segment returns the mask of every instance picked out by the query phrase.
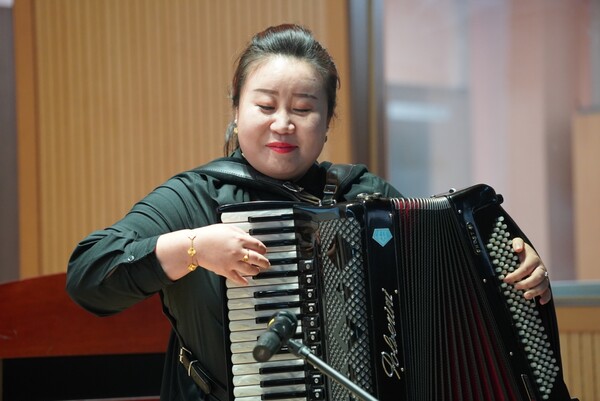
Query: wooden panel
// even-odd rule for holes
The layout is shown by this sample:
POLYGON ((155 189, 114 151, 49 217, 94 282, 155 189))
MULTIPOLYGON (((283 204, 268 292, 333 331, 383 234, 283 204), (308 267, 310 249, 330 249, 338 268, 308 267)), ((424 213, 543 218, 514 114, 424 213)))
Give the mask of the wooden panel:
MULTIPOLYGON (((19 121, 21 188, 21 278, 65 271, 69 255, 77 241, 89 232, 112 223, 126 212, 132 204, 173 174, 221 156, 224 131, 232 115, 228 95, 235 58, 253 34, 269 25, 294 21, 308 26, 333 54, 342 73, 347 71, 346 2, 274 0, 237 1, 99 0, 82 1, 76 0, 18 0, 15 4, 16 40, 23 48, 17 60, 17 70, 21 71, 17 90, 21 93, 19 121)), ((349 144, 344 133, 345 124, 333 124, 324 158, 339 162, 349 161, 349 144)), ((343 120, 349 117, 347 80, 344 76, 338 113, 343 120)))
POLYGON ((600 306, 582 306, 580 307, 557 307, 557 319, 558 319, 565 380, 572 396, 587 401, 600 401, 600 306))
POLYGON ((73 302, 64 290, 65 286, 65 273, 45 276, 0 285, 0 292, 2 299, 11 308, 0 308, 0 359, 61 356, 70 356, 163 353, 166 349, 170 331, 169 321, 163 315, 158 295, 154 296, 117 315, 100 318, 87 312, 73 302))
POLYGON ((597 229, 600 225, 600 171, 600 112, 595 114, 579 115, 575 117, 572 144, 573 158, 574 223, 575 266, 577 278, 581 280, 590 279, 600 279, 600 269, 598 269, 597 254, 598 242, 597 229))

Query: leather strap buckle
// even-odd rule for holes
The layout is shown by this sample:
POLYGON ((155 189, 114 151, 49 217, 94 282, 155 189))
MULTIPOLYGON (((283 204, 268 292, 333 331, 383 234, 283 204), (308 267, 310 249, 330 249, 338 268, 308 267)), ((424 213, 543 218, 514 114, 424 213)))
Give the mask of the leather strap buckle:
POLYGON ((200 367, 197 359, 192 359, 192 355, 191 352, 183 347, 181 347, 179 354, 179 360, 182 364, 186 370, 188 375, 199 387, 205 394, 211 394, 211 386, 208 379, 206 374, 200 367))

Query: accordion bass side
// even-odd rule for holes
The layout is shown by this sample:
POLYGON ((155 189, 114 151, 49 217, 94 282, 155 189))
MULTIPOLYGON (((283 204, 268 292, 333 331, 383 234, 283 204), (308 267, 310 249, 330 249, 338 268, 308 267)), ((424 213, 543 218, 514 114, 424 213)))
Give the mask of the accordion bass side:
POLYGON ((219 212, 223 223, 237 225, 265 243, 272 268, 250 279, 247 287, 223 281, 226 298, 224 327, 229 343, 229 391, 231 399, 242 401, 275 400, 355 400, 354 395, 284 349, 267 362, 257 363, 252 356, 252 349, 273 314, 280 310, 289 310, 298 316, 299 326, 296 335, 316 355, 381 401, 484 400, 571 400, 563 378, 557 325, 553 302, 544 305, 524 298, 522 292, 503 282, 503 277, 518 266, 519 258, 512 250, 512 238, 525 236, 501 206, 502 198, 489 186, 479 185, 429 198, 382 198, 376 195, 365 195, 354 201, 326 207, 284 202, 253 202, 222 207, 219 212))

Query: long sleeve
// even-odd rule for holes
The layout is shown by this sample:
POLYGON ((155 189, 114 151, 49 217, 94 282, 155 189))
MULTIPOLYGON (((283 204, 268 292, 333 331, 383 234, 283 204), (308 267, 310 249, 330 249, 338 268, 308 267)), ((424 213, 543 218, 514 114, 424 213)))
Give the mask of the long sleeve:
POLYGON ((137 203, 125 217, 110 227, 92 233, 77 245, 69 261, 67 273, 67 291, 76 302, 93 313, 100 315, 107 315, 119 312, 157 292, 171 285, 172 281, 166 276, 155 255, 154 251, 158 237, 164 233, 181 229, 201 226, 214 222, 210 210, 216 208, 215 200, 210 194, 208 182, 196 174, 184 173, 171 179, 137 203))

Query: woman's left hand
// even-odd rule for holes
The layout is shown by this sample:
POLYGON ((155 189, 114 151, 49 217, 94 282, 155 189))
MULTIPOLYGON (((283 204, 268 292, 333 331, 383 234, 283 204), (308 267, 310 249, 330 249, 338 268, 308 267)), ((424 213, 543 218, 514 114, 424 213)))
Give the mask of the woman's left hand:
POLYGON ((512 244, 514 251, 519 255, 520 264, 517 269, 506 276, 504 280, 506 283, 513 284, 516 289, 524 291, 524 298, 529 299, 539 296, 539 301, 542 305, 548 303, 552 297, 547 270, 536 251, 530 245, 526 243, 520 238, 514 238, 512 244))

